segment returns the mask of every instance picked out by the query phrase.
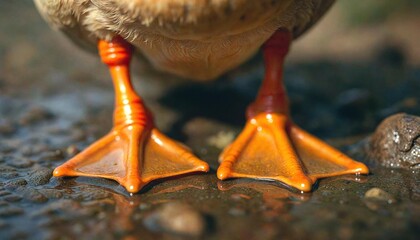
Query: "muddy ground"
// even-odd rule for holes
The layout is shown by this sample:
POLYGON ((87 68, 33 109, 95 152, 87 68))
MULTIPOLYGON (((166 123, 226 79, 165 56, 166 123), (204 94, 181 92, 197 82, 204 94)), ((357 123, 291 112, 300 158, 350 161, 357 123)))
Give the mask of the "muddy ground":
MULTIPOLYGON (((305 39, 319 40, 319 32, 311 32, 295 45, 308 51, 308 60, 300 50, 291 51, 291 61, 287 64, 285 76, 291 102, 292 116, 298 125, 371 166, 372 175, 366 176, 344 176, 319 181, 312 193, 302 194, 280 184, 249 180, 234 180, 222 182, 216 179, 217 158, 222 148, 236 136, 245 122, 244 111, 255 95, 263 73, 262 56, 257 56, 243 67, 223 76, 215 82, 204 84, 190 82, 152 70, 150 66, 135 60, 133 67, 135 85, 155 114, 157 125, 165 133, 191 147, 197 155, 209 163, 213 171, 207 174, 192 175, 155 182, 147 186, 141 193, 130 196, 115 182, 102 179, 77 178, 59 179, 51 177, 52 169, 71 157, 107 132, 112 127, 113 89, 106 69, 95 54, 84 52, 73 45, 63 36, 51 30, 39 16, 31 1, 2 1, 0 8, 0 239, 182 239, 187 238, 220 239, 417 239, 420 235, 420 179, 419 170, 390 169, 372 165, 363 147, 365 140, 384 118, 398 112, 420 115, 420 67, 413 52, 419 49, 408 40, 406 44, 377 39, 372 27, 373 47, 365 46, 369 53, 347 56, 351 50, 333 52, 321 56, 314 42, 305 39), (174 219, 184 224, 180 227, 167 219, 174 219)), ((330 44, 341 44, 342 35, 338 35, 330 44)), ((360 35, 356 31, 353 37, 358 41, 360 35)), ((352 37, 350 29, 344 37, 352 37)), ((319 46, 329 46, 324 40, 319 46)), ((325 30, 324 20, 319 27, 325 30)))

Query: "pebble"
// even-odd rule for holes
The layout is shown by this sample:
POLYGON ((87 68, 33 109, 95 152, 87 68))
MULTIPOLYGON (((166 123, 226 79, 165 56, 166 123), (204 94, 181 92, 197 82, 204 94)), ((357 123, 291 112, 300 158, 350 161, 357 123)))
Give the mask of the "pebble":
POLYGON ((230 209, 229 208, 228 213, 231 215, 236 217, 245 216, 247 213, 244 209, 236 207, 235 207, 230 209))
POLYGON ((0 208, 0 217, 8 217, 22 214, 24 212, 23 209, 17 207, 11 206, 8 207, 0 208))
POLYGON ((33 161, 28 158, 24 157, 20 157, 18 158, 14 158, 13 161, 9 161, 9 165, 18 168, 26 168, 31 167, 34 163, 33 161))
POLYGON ((0 201, 0 207, 3 207, 9 205, 9 203, 5 202, 7 201, 1 200, 0 201))
POLYGON ((41 153, 40 157, 38 158, 42 161, 52 161, 63 160, 65 156, 64 155, 63 151, 56 149, 58 150, 52 150, 41 153))
POLYGON ((9 180, 4 186, 6 189, 11 190, 18 189, 16 188, 21 187, 27 185, 27 181, 26 180, 22 178, 18 178, 18 179, 9 180))
POLYGON ((71 145, 67 147, 66 152, 67 156, 69 156, 70 157, 75 155, 81 151, 74 145, 71 145))
POLYGON ((17 177, 20 175, 16 172, 0 172, 0 178, 7 179, 12 179, 17 177))
POLYGON ((81 191, 77 194, 73 195, 73 199, 80 201, 89 201, 98 200, 108 198, 112 195, 108 192, 97 188, 93 188, 89 186, 85 186, 80 189, 81 191))
POLYGON ((204 218, 202 214, 188 204, 177 202, 172 202, 170 203, 166 203, 162 205, 157 209, 147 216, 145 217, 144 222, 145 225, 149 230, 157 232, 165 232, 177 235, 193 237, 197 237, 203 234, 206 228, 206 223, 204 218))
POLYGON ((9 121, 5 120, 4 121, 0 121, 0 135, 9 135, 13 134, 16 130, 15 126, 9 121))
POLYGON ((23 199, 22 198, 22 197, 12 194, 14 195, 10 195, 3 198, 5 201, 10 202, 17 202, 23 199))
POLYGON ((247 200, 251 199, 251 197, 247 195, 243 194, 232 194, 231 197, 233 200, 238 201, 245 199, 247 200))
POLYGON ((372 161, 376 164, 392 168, 403 168, 407 169, 414 168, 420 168, 420 117, 402 113, 390 116, 381 122, 370 139, 368 152, 369 158, 372 161))
POLYGON ((2 190, 4 191, 0 191, 0 197, 6 196, 12 194, 10 192, 6 191, 2 190))
POLYGON ((48 151, 49 148, 48 145, 41 143, 34 143, 32 144, 23 146, 20 148, 20 152, 25 156, 31 156, 39 154, 43 154, 43 153, 48 151))
POLYGON ((42 203, 48 201, 48 198, 46 197, 41 193, 37 190, 29 187, 22 188, 24 187, 20 187, 15 190, 17 194, 19 194, 23 198, 28 201, 35 203, 42 203))
POLYGON ((392 195, 385 191, 379 188, 371 188, 365 193, 364 197, 365 203, 368 208, 372 210, 377 210, 383 207, 387 204, 391 204, 396 203, 396 200, 392 195))
POLYGON ((384 201, 390 204, 395 203, 396 201, 394 197, 390 194, 383 190, 379 188, 370 188, 365 194, 365 199, 371 199, 380 201, 384 201))
MULTIPOLYGON (((8 172, 12 172, 16 171, 16 169, 10 166, 4 165, 0 165, 0 171, 1 173, 8 172)), ((2 157, 3 160, 8 161, 10 161, 8 160, 12 157, 8 156, 6 156, 2 157)))
POLYGON ((54 189, 39 189, 38 191, 42 194, 49 199, 59 199, 63 197, 63 193, 58 190, 54 189))
POLYGON ((22 145, 23 144, 21 139, 15 139, 12 138, 8 139, 3 139, 5 140, 1 141, 0 148, 0 152, 4 153, 8 153, 13 151, 21 147, 22 145))
POLYGON ((37 186, 47 184, 52 176, 52 169, 46 168, 40 168, 35 170, 34 170, 30 173, 26 179, 29 184, 33 186, 37 186))

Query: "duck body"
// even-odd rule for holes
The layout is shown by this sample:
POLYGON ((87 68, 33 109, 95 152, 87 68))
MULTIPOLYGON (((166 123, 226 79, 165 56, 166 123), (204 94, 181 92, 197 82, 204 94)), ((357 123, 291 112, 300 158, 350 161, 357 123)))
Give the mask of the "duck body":
POLYGON ((109 40, 118 35, 134 46, 136 51, 144 56, 159 70, 175 74, 189 79, 204 80, 214 79, 224 73, 236 67, 248 59, 257 52, 264 42, 279 28, 287 29, 293 33, 295 38, 316 22, 332 4, 334 0, 205 0, 73 0, 35 0, 36 5, 44 18, 54 27, 64 32, 73 40, 82 45, 95 47, 98 39, 109 40))

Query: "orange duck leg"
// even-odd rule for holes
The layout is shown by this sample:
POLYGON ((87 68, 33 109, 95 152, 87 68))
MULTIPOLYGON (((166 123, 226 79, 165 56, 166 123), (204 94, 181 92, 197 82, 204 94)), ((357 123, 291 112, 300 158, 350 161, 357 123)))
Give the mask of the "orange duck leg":
POLYGON ((217 173, 219 179, 237 178, 241 177, 279 181, 305 192, 310 191, 317 179, 347 174, 368 174, 369 170, 364 164, 354 161, 342 153, 296 126, 291 120, 288 111, 287 98, 282 79, 284 59, 287 53, 292 38, 290 32, 279 30, 266 42, 263 48, 266 72, 265 78, 255 101, 249 106, 247 114, 248 121, 244 129, 234 142, 224 150, 219 159, 220 163, 217 173))
POLYGON ((131 57, 131 46, 119 37, 110 42, 100 41, 98 47, 103 62, 109 66, 115 89, 115 101, 114 126, 110 133, 91 145, 85 150, 54 170, 54 176, 58 177, 67 176, 78 176, 101 177, 115 180, 125 187, 131 193, 137 192, 145 185, 153 180, 197 171, 206 172, 210 169, 208 164, 195 157, 189 150, 162 134, 154 127, 152 117, 139 96, 135 92, 131 84, 129 72, 129 65, 131 57))

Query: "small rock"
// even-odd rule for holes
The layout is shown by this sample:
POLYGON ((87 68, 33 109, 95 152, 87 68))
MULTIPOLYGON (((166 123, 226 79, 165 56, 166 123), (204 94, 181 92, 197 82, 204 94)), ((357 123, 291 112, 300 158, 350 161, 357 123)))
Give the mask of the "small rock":
POLYGON ((26 180, 22 178, 18 178, 18 179, 9 180, 4 186, 6 189, 11 190, 18 189, 16 188, 21 187, 27 185, 27 181, 26 180))
MULTIPOLYGON (((0 172, 15 172, 16 170, 16 169, 10 166, 5 165, 1 165, 0 168, 0 172)), ((2 157, 3 160, 10 161, 8 160, 12 157, 8 156, 2 157)))
POLYGON ((21 198, 23 197, 21 197, 17 195, 10 195, 3 198, 3 199, 8 202, 17 202, 23 199, 21 198))
POLYGON ((52 176, 52 170, 48 168, 39 168, 41 169, 37 169, 31 172, 27 178, 28 183, 31 185, 36 186, 47 184, 52 176))
POLYGON ((12 194, 10 192, 6 191, 2 190, 4 191, 0 191, 0 197, 6 196, 12 194))
POLYGON ((388 203, 389 204, 395 203, 396 201, 394 197, 390 194, 383 190, 379 188, 370 188, 365 194, 364 198, 366 199, 370 199, 380 201, 384 201, 388 203))
POLYGON ((59 199, 63 197, 63 192, 62 194, 59 190, 53 189, 39 189, 38 191, 49 199, 59 199))
POLYGON ((39 158, 40 160, 45 161, 50 161, 63 160, 65 156, 64 155, 63 151, 59 150, 54 150, 52 151, 47 151, 41 154, 41 156, 39 158))
POLYGON ((8 179, 12 179, 17 177, 20 175, 16 172, 0 172, 0 178, 8 179))
POLYGON ((10 206, 8 207, 0 208, 0 217, 6 217, 18 215, 23 213, 24 212, 23 209, 16 207, 10 206))
POLYGON ((368 155, 371 161, 375 163, 386 167, 401 168, 420 168, 420 117, 401 113, 402 114, 397 114, 387 118, 378 126, 375 132, 371 137, 369 144, 369 148, 368 155))
POLYGON ((0 145, 0 152, 4 153, 8 153, 13 151, 17 149, 22 146, 22 140, 20 139, 5 139, 7 140, 3 140, 0 145))
POLYGON ((244 209, 235 207, 236 208, 232 208, 228 210, 228 213, 233 216, 237 217, 244 216, 247 214, 245 210, 244 209))
POLYGON ((205 220, 201 213, 185 203, 174 202, 164 204, 157 209, 149 215, 144 219, 144 223, 147 228, 153 231, 158 231, 166 232, 178 235, 193 237, 197 237, 203 234, 205 230, 206 224, 205 220))
POLYGON ((371 188, 365 193, 364 197, 365 203, 369 209, 373 210, 377 210, 382 207, 386 204, 392 204, 396 202, 396 199, 390 194, 383 190, 379 188, 371 188))
POLYGON ((16 192, 20 194, 25 200, 36 203, 42 203, 48 201, 48 198, 46 197, 41 193, 38 190, 30 188, 18 188, 16 192))
POLYGON ((71 145, 67 147, 66 152, 67 156, 69 156, 70 157, 75 155, 81 151, 74 145, 71 145))
POLYGON ((247 195, 243 194, 235 193, 237 194, 232 194, 231 197, 233 200, 238 201, 245 199, 247 200, 251 199, 251 197, 247 195))
POLYGON ((221 131, 214 135, 212 136, 207 139, 207 143, 210 145, 220 149, 224 149, 225 147, 231 143, 232 143, 235 138, 235 133, 231 131, 227 132, 223 131, 221 131))
POLYGON ((13 134, 16 130, 15 126, 9 121, 3 120, 1 121, 0 122, 0 135, 8 135, 13 134))
POLYGON ((22 157, 18 158, 15 158, 11 161, 9 161, 9 165, 10 165, 17 168, 27 168, 33 165, 34 163, 33 161, 28 158, 22 157))
POLYGON ((25 156, 32 156, 37 154, 41 154, 48 151, 49 148, 48 145, 41 143, 32 143, 34 144, 26 145, 25 145, 20 148, 20 152, 25 156))
POLYGON ((80 188, 80 193, 72 195, 73 199, 80 201, 92 201, 104 199, 108 198, 112 195, 109 192, 89 186, 84 186, 80 188))
POLYGON ((0 207, 8 206, 10 204, 6 202, 7 201, 0 200, 0 207))

